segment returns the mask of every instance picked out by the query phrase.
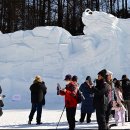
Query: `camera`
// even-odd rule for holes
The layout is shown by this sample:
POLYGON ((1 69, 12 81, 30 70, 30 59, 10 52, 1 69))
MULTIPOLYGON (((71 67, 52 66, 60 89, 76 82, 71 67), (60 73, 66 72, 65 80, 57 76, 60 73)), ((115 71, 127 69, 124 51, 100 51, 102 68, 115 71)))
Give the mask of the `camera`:
POLYGON ((0 100, 2 100, 7 96, 4 95, 0 95, 0 100))
POLYGON ((7 96, 3 95, 1 96, 4 98, 7 96))
POLYGON ((93 83, 96 83, 97 79, 94 79, 93 83))
POLYGON ((57 83, 57 95, 61 94, 60 93, 61 87, 59 83, 57 83))

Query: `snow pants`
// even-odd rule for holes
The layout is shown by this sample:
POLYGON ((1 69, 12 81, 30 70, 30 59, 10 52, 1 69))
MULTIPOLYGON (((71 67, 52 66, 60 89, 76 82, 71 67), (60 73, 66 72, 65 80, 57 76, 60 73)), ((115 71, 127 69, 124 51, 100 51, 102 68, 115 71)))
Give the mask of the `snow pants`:
POLYGON ((86 122, 89 123, 91 122, 91 117, 92 113, 83 113, 81 111, 81 115, 80 122, 84 122, 84 121, 86 114, 87 114, 86 122))
POLYGON ((106 116, 106 121, 107 125, 109 122, 109 118, 111 114, 112 104, 112 102, 110 102, 107 107, 106 116))
POLYGON ((29 121, 32 121, 33 119, 33 117, 36 111, 37 111, 37 119, 36 117, 37 123, 40 123, 41 121, 42 107, 42 103, 34 103, 33 105, 32 103, 32 107, 29 117, 29 121))
POLYGON ((100 105, 96 107, 96 116, 98 125, 98 129, 100 130, 104 130, 108 129, 106 122, 106 111, 104 105, 100 106, 102 105, 100 105))
POLYGON ((69 129, 72 130, 76 129, 75 128, 75 118, 76 112, 76 108, 66 108, 66 112, 67 120, 69 125, 69 129))
POLYGON ((123 126, 125 122, 125 110, 120 110, 122 111, 115 111, 115 122, 117 126, 119 122, 120 119, 123 126))
POLYGON ((127 118, 126 121, 130 122, 130 100, 125 100, 125 108, 127 109, 128 113, 128 114, 127 116, 126 114, 126 119, 127 117, 128 116, 128 120, 127 118))

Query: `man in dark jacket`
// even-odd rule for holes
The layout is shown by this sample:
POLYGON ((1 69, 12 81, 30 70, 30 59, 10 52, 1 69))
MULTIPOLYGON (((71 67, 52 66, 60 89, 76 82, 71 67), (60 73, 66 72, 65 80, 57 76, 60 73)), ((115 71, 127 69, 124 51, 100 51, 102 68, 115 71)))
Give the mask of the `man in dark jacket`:
POLYGON ((65 96, 65 100, 66 114, 69 126, 69 128, 70 130, 74 130, 75 128, 75 118, 77 103, 77 95, 78 87, 73 81, 72 83, 72 79, 71 75, 66 75, 64 80, 66 81, 66 85, 65 89, 61 90, 60 89, 60 94, 61 96, 65 96))
POLYGON ((94 95, 89 89, 89 84, 92 84, 91 77, 89 76, 87 76, 86 81, 82 84, 81 84, 80 88, 79 88, 83 95, 84 95, 85 99, 86 100, 82 100, 81 107, 81 116, 80 121, 81 123, 85 121, 84 120, 87 113, 87 115, 86 122, 89 123, 91 122, 91 116, 94 111, 93 102, 94 95))
POLYGON ((47 89, 44 82, 42 80, 40 76, 36 76, 34 81, 30 88, 31 94, 31 98, 32 108, 29 116, 29 120, 28 124, 31 124, 31 122, 36 111, 37 111, 37 125, 43 124, 41 122, 42 107, 42 105, 45 105, 45 98, 44 100, 46 92, 47 89))
POLYGON ((108 96, 109 88, 107 83, 105 81, 106 71, 105 69, 101 71, 98 73, 98 78, 97 83, 95 87, 93 87, 90 85, 91 90, 94 92, 94 106, 96 110, 96 114, 98 126, 98 129, 103 130, 101 129, 105 130, 103 129, 108 129, 108 127, 106 123, 106 119, 105 117, 107 116, 105 116, 107 108, 108 102, 108 96))
MULTIPOLYGON (((127 75, 124 75, 122 76, 122 90, 123 90, 123 97, 125 102, 125 106, 128 112, 128 120, 127 117, 126 117, 126 121, 130 122, 130 80, 127 78, 127 75)), ((127 116, 127 115, 126 116, 127 116)))

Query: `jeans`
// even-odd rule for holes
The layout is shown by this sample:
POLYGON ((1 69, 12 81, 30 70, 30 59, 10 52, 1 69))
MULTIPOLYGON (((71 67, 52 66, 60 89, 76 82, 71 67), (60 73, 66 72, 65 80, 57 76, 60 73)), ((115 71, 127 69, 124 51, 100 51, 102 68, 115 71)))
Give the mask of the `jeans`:
POLYGON ((36 111, 37 111, 37 119, 36 117, 37 123, 40 123, 41 121, 42 107, 42 103, 34 103, 33 102, 32 107, 29 117, 29 121, 32 121, 33 119, 33 117, 36 111))

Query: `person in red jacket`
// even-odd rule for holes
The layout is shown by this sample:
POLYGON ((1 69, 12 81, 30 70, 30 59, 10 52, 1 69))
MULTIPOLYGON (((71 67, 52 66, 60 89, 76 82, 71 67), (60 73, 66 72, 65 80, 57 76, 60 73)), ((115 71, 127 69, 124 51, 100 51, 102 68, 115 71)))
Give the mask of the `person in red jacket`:
POLYGON ((71 75, 67 74, 69 75, 66 75, 64 80, 66 81, 66 85, 65 89, 61 90, 60 89, 60 94, 61 96, 65 96, 65 102, 66 112, 67 120, 69 125, 69 129, 72 130, 76 129, 75 128, 75 118, 77 103, 77 95, 78 87, 72 80, 72 79, 71 75))

